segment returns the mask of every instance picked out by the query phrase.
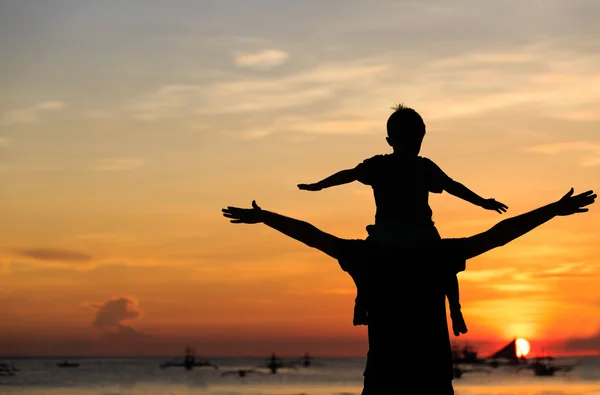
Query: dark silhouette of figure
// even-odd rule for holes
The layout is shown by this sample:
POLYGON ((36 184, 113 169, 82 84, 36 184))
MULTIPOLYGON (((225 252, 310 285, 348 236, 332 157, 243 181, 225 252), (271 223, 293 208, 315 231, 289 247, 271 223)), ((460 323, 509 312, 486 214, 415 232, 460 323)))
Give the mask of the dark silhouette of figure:
POLYGON ((226 371, 221 374, 223 377, 234 374, 240 376, 238 377, 243 378, 245 377, 250 373, 255 373, 259 374, 264 375, 264 373, 254 369, 237 369, 239 370, 234 370, 226 371))
POLYGON ((317 249, 337 260, 343 270, 349 273, 356 283, 365 284, 367 298, 365 302, 369 312, 368 338, 369 348, 364 376, 363 395, 398 394, 405 390, 397 372, 417 382, 425 383, 424 393, 443 395, 454 394, 452 385, 453 373, 452 353, 446 318, 445 294, 448 275, 454 275, 466 269, 466 261, 510 242, 557 216, 567 216, 588 211, 585 207, 595 202, 596 195, 589 191, 574 196, 572 189, 559 200, 521 215, 503 220, 488 230, 473 236, 453 239, 427 240, 402 244, 383 244, 370 241, 341 239, 318 229, 311 224, 262 209, 253 200, 251 209, 228 207, 222 210, 225 217, 235 224, 253 224, 262 223, 309 246, 317 249), (417 259, 424 264, 414 266, 393 264, 401 261, 417 259), (399 287, 398 282, 406 278, 414 279, 413 287, 399 287), (409 327, 397 323, 410 318, 413 324, 409 327), (411 356, 397 361, 398 356, 411 356))
MULTIPOLYGON (((303 190, 313 191, 357 181, 372 187, 376 205, 375 225, 366 226, 370 239, 379 242, 388 243, 425 240, 437 240, 441 238, 432 220, 432 211, 428 203, 428 193, 440 193, 444 191, 480 207, 502 213, 507 210, 507 206, 493 199, 484 199, 447 175, 432 160, 418 155, 426 132, 426 126, 421 116, 413 109, 399 104, 388 119, 386 140, 393 150, 393 154, 377 155, 364 161, 355 167, 338 172, 314 184, 299 184, 298 187, 303 190)), ((468 332, 459 301, 458 277, 450 275, 448 279, 446 290, 454 335, 458 336, 468 332)), ((357 282, 357 292, 353 321, 354 325, 368 325, 368 311, 364 304, 363 286, 357 282)))

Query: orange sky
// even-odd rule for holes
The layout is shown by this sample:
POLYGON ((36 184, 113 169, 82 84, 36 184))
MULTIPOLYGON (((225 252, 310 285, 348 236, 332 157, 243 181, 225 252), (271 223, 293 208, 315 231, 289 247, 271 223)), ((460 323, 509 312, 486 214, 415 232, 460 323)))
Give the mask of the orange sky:
MULTIPOLYGON (((598 43, 600 7, 595 1, 520 2, 518 16, 505 1, 464 0, 462 7, 414 2, 300 2, 294 5, 262 0, 246 9, 213 2, 180 2, 170 6, 133 1, 117 7, 86 0, 75 4, 58 1, 34 6, 18 2, 0 5, 0 229, 0 354, 154 355, 179 353, 189 343, 204 355, 302 355, 365 355, 366 329, 351 325, 355 288, 335 261, 265 227, 232 226, 220 216, 225 205, 247 206, 255 198, 262 207, 299 218, 343 238, 363 238, 375 212, 371 189, 357 183, 314 193, 298 191, 295 184, 315 181, 389 149, 384 139, 389 107, 401 101, 423 114, 428 130, 421 154, 434 160, 448 174, 482 196, 496 198, 511 207, 502 217, 444 194, 430 198, 436 223, 443 237, 468 236, 486 229, 506 216, 518 214, 559 198, 572 186, 578 191, 600 188, 600 49, 598 43)), ((474 259, 459 277, 463 310, 470 332, 463 340, 479 345, 484 354, 519 336, 530 340, 533 353, 596 353, 600 351, 600 237, 598 209, 570 219, 559 218, 506 247, 474 259)))

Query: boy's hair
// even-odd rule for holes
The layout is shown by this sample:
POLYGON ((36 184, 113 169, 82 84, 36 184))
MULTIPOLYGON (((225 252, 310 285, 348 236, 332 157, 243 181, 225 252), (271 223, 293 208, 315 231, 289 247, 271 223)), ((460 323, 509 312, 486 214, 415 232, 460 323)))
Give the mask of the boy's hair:
POLYGON ((425 135, 426 128, 423 120, 419 113, 413 109, 405 106, 401 103, 391 108, 394 110, 394 111, 387 120, 387 131, 388 137, 396 143, 420 143, 425 135))

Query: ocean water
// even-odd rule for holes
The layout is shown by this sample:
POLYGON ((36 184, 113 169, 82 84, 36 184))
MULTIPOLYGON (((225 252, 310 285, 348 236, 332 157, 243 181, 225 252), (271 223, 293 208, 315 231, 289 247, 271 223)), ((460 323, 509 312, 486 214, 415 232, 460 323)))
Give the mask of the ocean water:
MULTIPOLYGON (((162 369, 158 366, 166 358, 90 358, 69 360, 81 363, 79 368, 59 368, 56 364, 62 361, 55 359, 23 359, 0 359, 0 363, 10 363, 21 370, 13 376, 0 376, 0 394, 57 395, 185 395, 192 394, 227 395, 359 395, 362 389, 362 374, 365 358, 313 358, 314 365, 308 367, 284 368, 272 374, 265 368, 259 366, 266 364, 266 359, 256 358, 238 359, 232 358, 208 359, 220 368, 196 367, 190 371, 177 367, 162 369), (239 369, 256 369, 261 373, 249 373, 245 378, 235 374, 222 375, 223 373, 239 369)), ((484 371, 468 372, 454 382, 455 394, 463 395, 600 395, 600 357, 584 357, 575 359, 555 360, 556 364, 578 362, 576 368, 569 372, 559 372, 551 377, 535 377, 531 370, 518 370, 513 367, 501 367, 484 371)), ((400 371, 397 379, 406 383, 407 394, 424 393, 413 389, 421 384, 413 382, 410 377, 402 377, 400 371)))

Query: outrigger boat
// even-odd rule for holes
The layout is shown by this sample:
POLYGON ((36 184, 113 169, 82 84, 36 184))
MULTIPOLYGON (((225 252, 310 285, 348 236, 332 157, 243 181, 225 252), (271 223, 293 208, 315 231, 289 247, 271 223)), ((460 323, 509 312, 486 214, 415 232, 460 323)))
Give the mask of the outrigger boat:
POLYGON ((195 367, 213 367, 214 369, 218 369, 218 366, 208 361, 198 361, 192 348, 187 346, 186 350, 186 354, 183 361, 168 361, 158 365, 163 369, 170 367, 183 367, 189 370, 195 367))
POLYGON ((0 376, 13 376, 20 370, 14 366, 15 365, 4 363, 0 363, 0 376))
POLYGON ((64 361, 56 364, 58 367, 65 368, 75 368, 80 366, 80 364, 78 363, 70 362, 67 360, 64 361))

